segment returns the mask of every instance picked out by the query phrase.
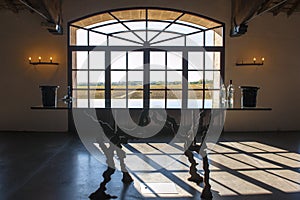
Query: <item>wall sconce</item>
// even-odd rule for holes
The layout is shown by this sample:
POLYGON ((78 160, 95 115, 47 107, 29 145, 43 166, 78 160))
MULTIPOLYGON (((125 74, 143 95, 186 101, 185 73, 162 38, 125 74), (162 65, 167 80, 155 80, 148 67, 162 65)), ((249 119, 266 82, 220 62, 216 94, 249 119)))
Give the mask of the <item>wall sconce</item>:
POLYGON ((43 61, 42 63, 42 59, 40 55, 38 58, 38 62, 32 62, 32 58, 30 57, 28 58, 29 62, 29 64, 34 65, 59 65, 59 63, 55 62, 53 62, 53 58, 51 57, 50 57, 48 62, 43 61))
POLYGON ((236 66, 251 65, 263 65, 265 60, 265 58, 263 57, 261 58, 261 62, 256 62, 256 58, 254 56, 253 61, 252 63, 247 63, 249 62, 244 63, 243 61, 239 63, 238 61, 236 64, 236 66))

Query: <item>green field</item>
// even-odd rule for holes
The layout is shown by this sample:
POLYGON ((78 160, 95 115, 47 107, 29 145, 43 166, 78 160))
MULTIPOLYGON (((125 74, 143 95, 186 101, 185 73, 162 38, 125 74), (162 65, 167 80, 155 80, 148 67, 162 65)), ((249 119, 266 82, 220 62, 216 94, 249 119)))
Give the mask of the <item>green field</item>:
MULTIPOLYGON (((167 99, 182 99, 182 94, 181 90, 183 85, 181 84, 171 84, 167 85, 167 99)), ((155 99, 165 99, 165 85, 161 84, 151 84, 150 87, 150 98, 155 99)), ((111 94, 113 99, 126 99, 126 85, 122 84, 114 84, 110 87, 112 88, 111 94)), ((139 85, 135 84, 136 85, 128 85, 128 99, 143 99, 143 85, 139 85)), ((203 84, 195 83, 190 83, 187 87, 191 90, 188 95, 190 99, 203 99, 203 91, 196 91, 193 89, 203 89, 203 84)), ((104 99, 104 89, 105 89, 104 85, 90 85, 90 98, 95 99, 104 99)), ((74 90, 72 95, 76 98, 81 99, 88 99, 88 86, 84 85, 81 85, 76 88, 81 90, 74 90)), ((206 99, 210 99, 212 96, 212 91, 206 91, 206 99)), ((206 88, 212 88, 212 84, 206 84, 206 88)))

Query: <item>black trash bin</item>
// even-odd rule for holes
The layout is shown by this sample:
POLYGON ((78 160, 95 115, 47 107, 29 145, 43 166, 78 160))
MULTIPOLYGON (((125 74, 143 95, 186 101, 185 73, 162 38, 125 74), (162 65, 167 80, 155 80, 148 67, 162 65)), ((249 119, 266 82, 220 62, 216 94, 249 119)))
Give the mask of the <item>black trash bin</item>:
POLYGON ((244 107, 256 107, 257 99, 257 92, 260 88, 259 87, 251 86, 240 86, 241 90, 241 106, 244 107))
POLYGON ((43 85, 41 86, 40 86, 42 94, 42 100, 43 106, 48 107, 55 107, 57 104, 57 88, 58 90, 59 86, 51 86, 47 85, 43 85))

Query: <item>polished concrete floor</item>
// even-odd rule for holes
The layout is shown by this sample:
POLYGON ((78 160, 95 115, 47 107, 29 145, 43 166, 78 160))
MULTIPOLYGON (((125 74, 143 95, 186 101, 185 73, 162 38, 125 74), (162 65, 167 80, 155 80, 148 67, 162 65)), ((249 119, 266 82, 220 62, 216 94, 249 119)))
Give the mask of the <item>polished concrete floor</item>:
MULTIPOLYGON (((25 200, 66 200, 89 199, 90 194, 96 191, 103 180, 102 174, 106 169, 105 163, 94 158, 85 148, 77 137, 64 133, 1 132, 0 137, 0 199, 25 200)), ((285 200, 300 199, 300 132, 282 132, 280 133, 228 133, 222 134, 220 141, 217 145, 213 146, 209 153, 211 191, 214 199, 242 200, 246 199, 261 200, 272 199, 285 200)), ((122 184, 122 172, 117 169, 106 186, 106 193, 118 199, 130 200, 141 199, 177 199, 200 199, 204 184, 197 184, 187 181, 189 169, 187 158, 181 153, 179 143, 177 148, 165 148, 164 143, 132 143, 125 147, 127 155, 126 161, 134 182, 130 184, 122 184), (142 156, 133 153, 132 149, 142 152, 142 156), (168 149, 167 153, 159 150, 168 149), (157 165, 163 166, 158 170, 157 165)), ((198 156, 198 172, 203 175, 202 161, 198 156)))

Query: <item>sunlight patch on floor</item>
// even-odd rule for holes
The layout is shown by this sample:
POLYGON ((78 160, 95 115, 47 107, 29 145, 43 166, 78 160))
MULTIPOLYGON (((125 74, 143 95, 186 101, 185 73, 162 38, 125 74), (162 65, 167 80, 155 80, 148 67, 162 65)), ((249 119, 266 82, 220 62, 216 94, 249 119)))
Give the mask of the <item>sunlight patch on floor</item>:
POLYGON ((222 165, 228 168, 236 170, 241 169, 256 169, 248 164, 236 160, 228 157, 224 155, 218 154, 212 154, 214 155, 209 155, 209 160, 213 161, 222 165))
POLYGON ((241 151, 249 153, 263 152, 267 152, 264 150, 259 149, 252 147, 251 147, 247 145, 242 144, 238 142, 221 142, 219 143, 225 145, 229 147, 233 147, 235 149, 239 151, 241 151))
POLYGON ((215 173, 211 173, 211 179, 216 182, 223 185, 225 188, 225 186, 231 190, 238 194, 244 195, 259 194, 271 194, 272 192, 256 185, 252 183, 234 175, 227 172, 213 172, 215 173))
POLYGON ((300 168, 300 161, 296 161, 288 158, 283 157, 279 155, 277 155, 273 153, 265 153, 261 154, 253 154, 260 157, 274 162, 285 166, 296 168, 300 168))
POLYGON ((276 154, 287 158, 288 158, 292 159, 296 161, 300 161, 300 154, 296 153, 289 152, 287 153, 278 153, 276 154))
POLYGON ((255 157, 244 154, 228 154, 227 156, 232 158, 236 160, 238 160, 244 163, 246 163, 254 167, 259 169, 272 168, 283 168, 279 166, 263 160, 256 158, 255 157))
POLYGON ((269 173, 265 171, 259 170, 261 171, 243 171, 239 172, 241 173, 252 178, 270 186, 270 187, 274 188, 283 192, 289 193, 296 192, 300 192, 300 185, 295 183, 279 177, 273 174, 269 173))
MULTIPOLYGON (((269 195, 276 191, 288 193, 300 192, 300 173, 298 168, 300 168, 300 154, 296 153, 254 141, 246 142, 220 142, 219 144, 213 145, 208 156, 210 164, 210 182, 212 192, 221 196, 260 195, 269 195)), ((155 198, 171 198, 178 197, 187 198, 192 197, 201 193, 204 186, 204 182, 199 185, 186 180, 190 177, 189 171, 190 163, 182 150, 184 145, 183 143, 179 143, 172 145, 164 143, 128 143, 122 148, 126 153, 125 163, 133 176, 136 189, 146 198, 150 197, 155 198)), ((198 164, 198 173, 203 176, 203 165, 201 156, 195 154, 194 158, 198 164)), ((119 160, 115 154, 114 159, 118 169, 119 160)))
POLYGON ((271 152, 287 152, 287 150, 282 149, 268 145, 257 142, 240 142, 240 143, 253 147, 260 149, 264 151, 271 152))
POLYGON ((165 197, 163 198, 172 197, 193 197, 192 193, 187 192, 184 188, 186 184, 183 182, 184 183, 183 187, 180 183, 179 178, 177 181, 173 181, 165 175, 161 173, 157 172, 143 173, 136 172, 138 173, 134 173, 135 178, 135 182, 134 184, 136 188, 143 196, 147 198, 152 197, 165 197), (162 190, 157 188, 158 184, 166 186, 164 187, 166 187, 170 186, 173 188, 164 188, 167 190, 163 192, 162 190), (172 187, 170 184, 170 183, 173 183, 172 187), (145 189, 146 186, 149 189, 145 189), (175 191, 174 189, 175 186, 175 191))

